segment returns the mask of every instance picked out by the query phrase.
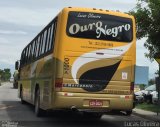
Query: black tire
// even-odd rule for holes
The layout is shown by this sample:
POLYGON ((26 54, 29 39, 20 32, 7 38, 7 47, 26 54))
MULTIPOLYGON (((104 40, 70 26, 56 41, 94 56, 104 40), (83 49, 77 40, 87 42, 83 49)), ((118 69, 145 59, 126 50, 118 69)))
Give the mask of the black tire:
POLYGON ((23 99, 23 88, 21 86, 20 94, 21 104, 25 104, 26 103, 23 99))
POLYGON ((19 82, 15 81, 13 83, 13 88, 16 89, 18 88, 18 83, 19 82))
POLYGON ((92 112, 83 112, 84 117, 88 119, 97 119, 98 120, 99 118, 100 120, 103 114, 102 113, 92 112))
POLYGON ((14 88, 17 89, 18 87, 18 81, 17 83, 16 81, 15 86, 14 88))
POLYGON ((132 110, 128 110, 130 111, 126 111, 126 116, 130 116, 132 114, 132 110))
POLYGON ((15 89, 15 81, 13 84, 13 88, 15 89))
POLYGON ((39 88, 36 92, 35 97, 35 113, 37 117, 40 117, 44 115, 44 111, 41 109, 40 108, 40 91, 39 88))

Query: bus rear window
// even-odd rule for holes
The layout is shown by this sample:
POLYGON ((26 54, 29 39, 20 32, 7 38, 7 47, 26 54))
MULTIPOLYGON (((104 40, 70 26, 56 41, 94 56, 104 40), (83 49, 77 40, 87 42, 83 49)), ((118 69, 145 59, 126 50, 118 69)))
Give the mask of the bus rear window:
POLYGON ((92 39, 105 40, 114 41, 127 42, 131 42, 133 38, 133 29, 132 20, 128 18, 121 17, 110 15, 94 13, 84 12, 69 12, 68 17, 68 19, 66 31, 68 36, 72 37, 81 38, 92 39))

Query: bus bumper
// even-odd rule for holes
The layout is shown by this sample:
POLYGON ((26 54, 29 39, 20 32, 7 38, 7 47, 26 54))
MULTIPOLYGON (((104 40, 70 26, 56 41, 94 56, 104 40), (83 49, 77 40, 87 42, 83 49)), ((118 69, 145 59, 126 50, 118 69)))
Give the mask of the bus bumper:
POLYGON ((52 108, 55 109, 66 109, 74 107, 76 107, 76 109, 89 109, 93 110, 91 109, 97 110, 95 109, 115 110, 123 110, 127 111, 128 110, 132 110, 133 108, 133 95, 121 95, 103 94, 98 94, 80 93, 75 93, 61 92, 57 92, 52 104, 52 108))

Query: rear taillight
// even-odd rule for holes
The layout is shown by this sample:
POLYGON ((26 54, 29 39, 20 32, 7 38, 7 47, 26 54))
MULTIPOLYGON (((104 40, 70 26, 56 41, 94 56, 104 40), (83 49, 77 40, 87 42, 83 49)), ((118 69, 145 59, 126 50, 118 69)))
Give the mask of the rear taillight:
POLYGON ((129 99, 129 96, 125 96, 125 99, 129 99))
POLYGON ((56 88, 61 88, 62 87, 62 83, 60 82, 56 82, 55 85, 56 88))
POLYGON ((56 79, 55 84, 55 89, 59 91, 61 91, 63 86, 63 80, 61 79, 56 79))

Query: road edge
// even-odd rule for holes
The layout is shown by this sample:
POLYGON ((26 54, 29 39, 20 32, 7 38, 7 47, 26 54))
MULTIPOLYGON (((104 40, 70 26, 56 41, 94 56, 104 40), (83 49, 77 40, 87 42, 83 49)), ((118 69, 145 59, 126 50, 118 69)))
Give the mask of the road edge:
POLYGON ((143 114, 139 113, 137 113, 134 109, 132 114, 138 116, 145 118, 145 119, 154 121, 159 122, 160 120, 160 112, 159 114, 156 119, 156 116, 148 115, 143 114))

